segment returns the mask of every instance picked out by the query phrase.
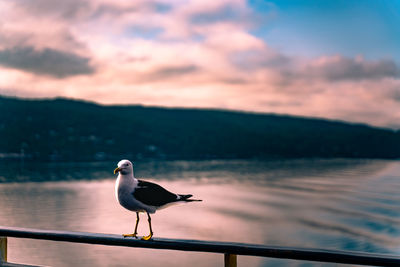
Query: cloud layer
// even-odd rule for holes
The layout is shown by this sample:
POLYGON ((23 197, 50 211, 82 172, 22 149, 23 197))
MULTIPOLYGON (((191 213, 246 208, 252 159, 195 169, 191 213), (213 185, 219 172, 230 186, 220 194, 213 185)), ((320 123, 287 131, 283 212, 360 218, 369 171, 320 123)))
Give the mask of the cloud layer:
POLYGON ((81 57, 71 53, 59 51, 47 48, 41 51, 37 51, 31 47, 13 47, 15 48, 5 49, 0 52, 0 65, 29 72, 40 75, 47 75, 60 78, 77 75, 83 75, 92 74, 95 70, 89 66, 87 58, 81 57))
POLYGON ((309 58, 302 55, 290 56, 271 46, 263 39, 252 33, 256 29, 270 24, 279 13, 275 5, 267 5, 263 13, 252 9, 245 0, 221 1, 194 0, 152 1, 71 0, 60 3, 48 0, 20 0, 10 1, 0 0, 0 93, 28 97, 46 97, 61 96, 85 99, 107 104, 137 104, 194 107, 209 107, 280 113, 321 117, 367 123, 381 126, 400 127, 400 67, 391 57, 371 60, 363 56, 325 55, 309 58))

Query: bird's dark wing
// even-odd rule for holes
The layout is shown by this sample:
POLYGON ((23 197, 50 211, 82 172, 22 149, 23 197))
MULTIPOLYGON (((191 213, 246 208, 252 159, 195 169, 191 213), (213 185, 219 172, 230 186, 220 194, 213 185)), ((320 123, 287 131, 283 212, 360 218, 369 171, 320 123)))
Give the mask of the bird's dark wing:
POLYGON ((159 207, 169 203, 177 201, 177 195, 170 192, 165 189, 157 184, 141 180, 138 180, 138 185, 132 195, 139 201, 147 205, 151 206, 155 206, 159 207))

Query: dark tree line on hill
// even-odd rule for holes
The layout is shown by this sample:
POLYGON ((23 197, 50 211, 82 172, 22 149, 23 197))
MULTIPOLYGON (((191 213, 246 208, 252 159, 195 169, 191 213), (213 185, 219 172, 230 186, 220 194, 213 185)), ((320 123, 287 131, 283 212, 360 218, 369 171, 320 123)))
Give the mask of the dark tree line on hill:
POLYGON ((226 158, 306 158, 310 157, 329 158, 337 157, 354 158, 400 158, 400 132, 363 125, 316 119, 266 114, 260 114, 215 110, 154 108, 138 106, 104 106, 86 102, 65 99, 43 100, 28 100, 0 97, 0 158, 18 158, 22 156, 34 160, 84 161, 118 159, 125 157, 135 160, 141 158, 189 159, 226 158))

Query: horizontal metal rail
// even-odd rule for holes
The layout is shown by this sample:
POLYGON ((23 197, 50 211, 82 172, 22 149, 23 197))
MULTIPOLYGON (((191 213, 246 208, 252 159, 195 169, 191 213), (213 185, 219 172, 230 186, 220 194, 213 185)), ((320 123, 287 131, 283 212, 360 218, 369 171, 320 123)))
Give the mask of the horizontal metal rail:
POLYGON ((400 256, 354 252, 337 251, 333 250, 296 248, 239 243, 175 239, 155 238, 149 241, 132 238, 125 238, 120 235, 79 232, 59 231, 31 229, 0 226, 0 236, 58 241, 93 244, 116 246, 135 247, 158 249, 218 253, 236 255, 244 255, 265 257, 286 259, 338 263, 363 265, 378 266, 400 266, 400 256))

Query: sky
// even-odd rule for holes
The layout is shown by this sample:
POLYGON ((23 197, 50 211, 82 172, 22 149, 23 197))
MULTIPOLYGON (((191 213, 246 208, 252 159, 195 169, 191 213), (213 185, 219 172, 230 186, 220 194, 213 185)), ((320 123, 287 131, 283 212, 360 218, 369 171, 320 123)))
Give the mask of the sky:
POLYGON ((64 1, 42 0, 0 0, 0 95, 34 98, 68 97, 106 104, 135 104, 155 106, 211 108, 297 115, 365 123, 377 126, 400 129, 400 1, 390 0, 273 0, 269 1, 253 0, 154 0, 72 0, 64 1))

